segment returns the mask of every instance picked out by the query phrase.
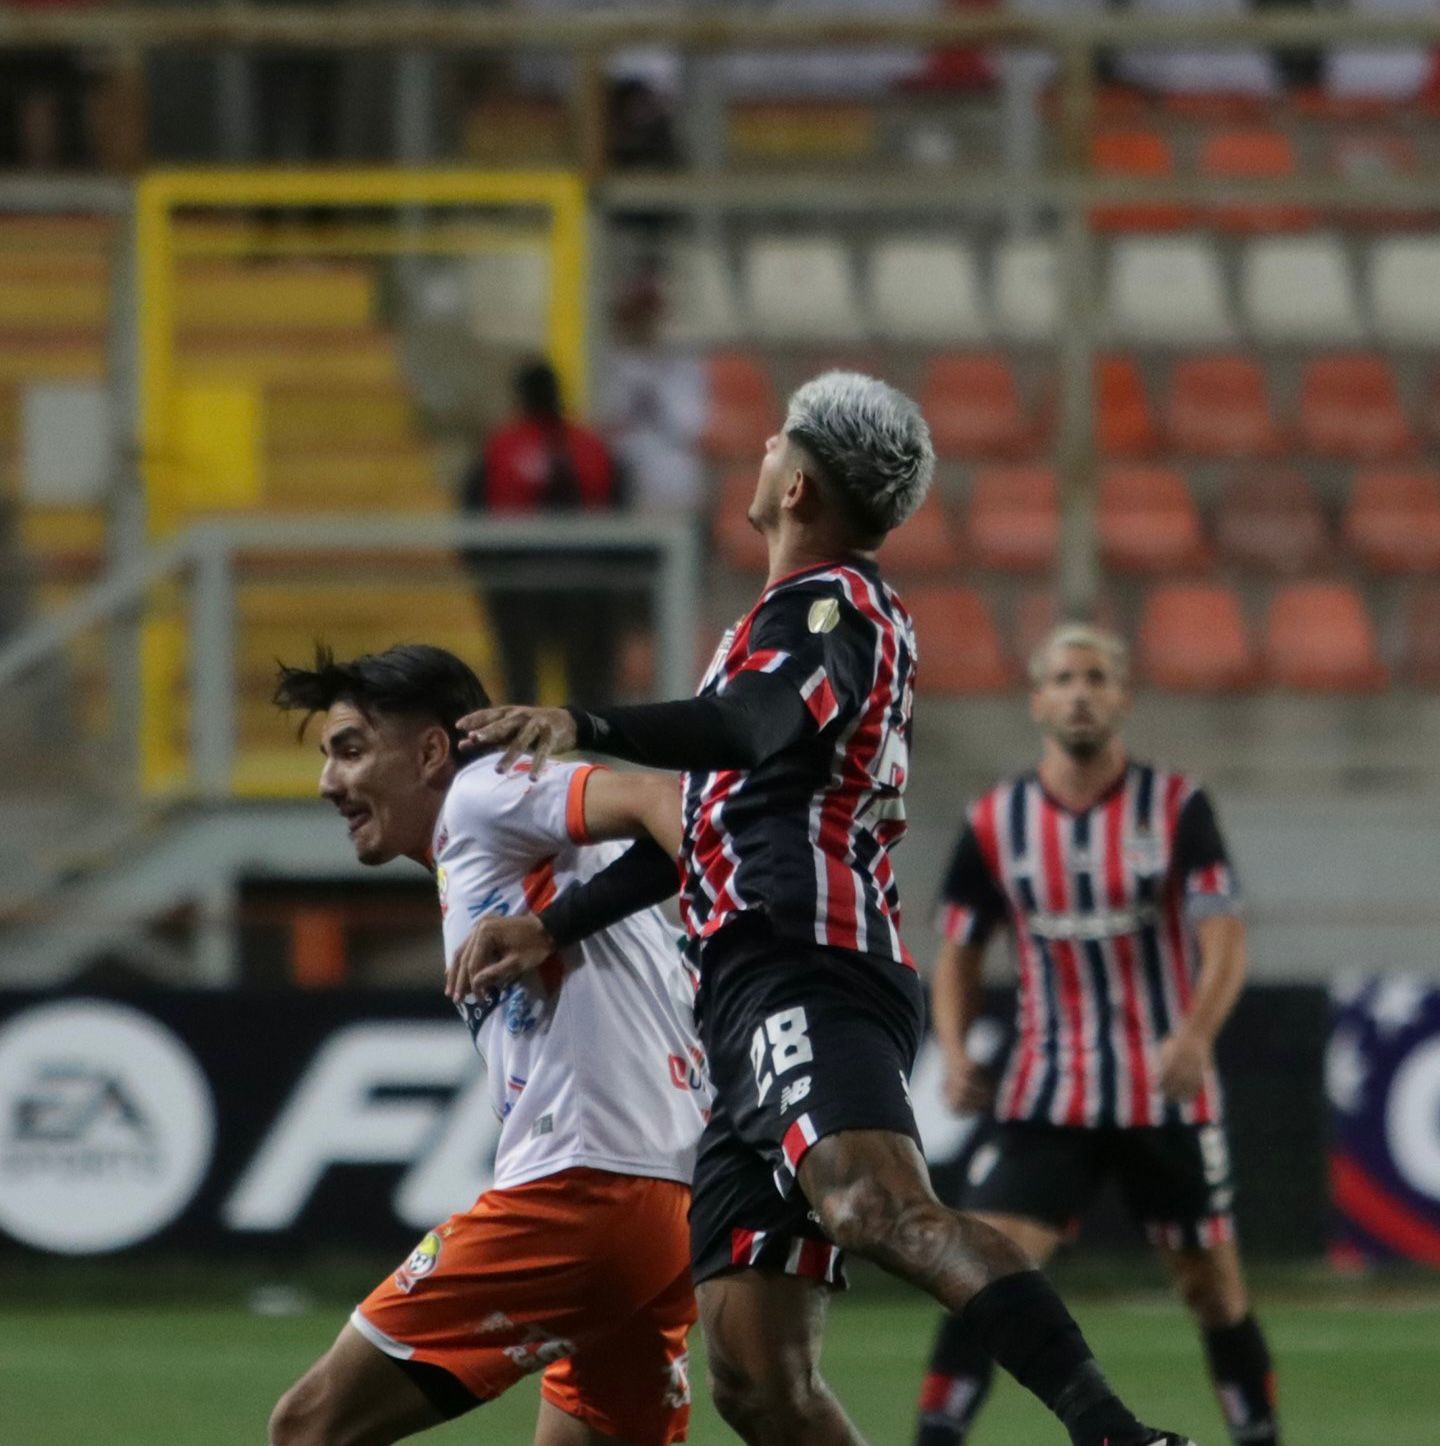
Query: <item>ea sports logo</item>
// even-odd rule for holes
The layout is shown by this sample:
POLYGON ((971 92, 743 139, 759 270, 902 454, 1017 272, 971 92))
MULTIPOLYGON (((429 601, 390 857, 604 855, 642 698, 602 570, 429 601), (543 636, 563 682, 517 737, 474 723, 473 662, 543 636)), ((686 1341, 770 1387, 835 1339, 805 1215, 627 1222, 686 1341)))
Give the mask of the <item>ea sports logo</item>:
POLYGON ((190 1202, 209 1165, 214 1144, 214 1107, 209 1087, 189 1051, 165 1028, 139 1011, 112 1002, 60 1001, 23 1012, 0 1029, 0 1228, 26 1244, 57 1252, 79 1254, 117 1250, 147 1239, 172 1222, 190 1202))

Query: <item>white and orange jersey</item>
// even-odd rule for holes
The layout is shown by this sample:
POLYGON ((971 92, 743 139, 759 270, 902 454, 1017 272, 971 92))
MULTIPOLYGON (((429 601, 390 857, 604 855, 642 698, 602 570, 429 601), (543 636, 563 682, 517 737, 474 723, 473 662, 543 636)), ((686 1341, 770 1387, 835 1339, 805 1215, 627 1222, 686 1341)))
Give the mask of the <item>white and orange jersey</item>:
MULTIPOLYGON (((495 1166, 495 1186, 502 1189, 576 1167, 690 1182, 695 1149, 710 1098, 695 1027, 693 979, 672 929, 658 911, 650 908, 563 950, 524 980, 479 999, 469 995, 460 1010, 488 1067, 492 1098, 503 1121, 495 1166)), ((536 911, 572 882, 585 879, 610 863, 628 844, 588 844, 584 828, 584 789, 594 766, 554 763, 536 780, 524 766, 503 775, 484 759, 458 773, 437 821, 433 846, 447 961, 454 956, 479 918, 536 911)))

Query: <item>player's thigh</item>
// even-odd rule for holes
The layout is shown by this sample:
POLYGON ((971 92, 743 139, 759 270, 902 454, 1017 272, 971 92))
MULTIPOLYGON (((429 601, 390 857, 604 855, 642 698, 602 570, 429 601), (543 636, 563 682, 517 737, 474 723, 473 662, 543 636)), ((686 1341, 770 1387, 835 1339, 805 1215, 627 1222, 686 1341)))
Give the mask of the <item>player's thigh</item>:
POLYGON ((830 1290, 820 1282, 767 1270, 743 1269, 710 1279, 697 1287, 701 1324, 705 1338, 712 1393, 721 1398, 727 1395, 783 1395, 799 1383, 810 1383, 818 1371, 830 1290))
POLYGON ((268 1439, 272 1446, 383 1446, 442 1423, 451 1416, 433 1401, 400 1363, 383 1353, 348 1323, 329 1350, 284 1394, 271 1415, 268 1439))
MULTIPOLYGON (((541 1399, 532 1446, 615 1446, 617 1438, 603 1433, 587 1423, 563 1411, 548 1401, 541 1399)), ((623 1446, 635 1446, 635 1443, 625 1442, 623 1446)))
MULTIPOLYGON (((1084 1216, 1103 1178, 1099 1146, 1094 1131, 1025 1122, 1000 1122, 991 1126, 986 1137, 971 1154, 956 1204, 961 1210, 988 1220, 999 1218, 1019 1223, 1016 1228, 1026 1230, 1035 1248, 1053 1249, 1055 1243, 1084 1216)), ((1029 1255, 1032 1247, 1007 1228, 1004 1232, 1029 1255)))
POLYGON ((1248 1293, 1237 1246, 1233 1239, 1207 1247, 1174 1248, 1162 1245, 1158 1249, 1181 1298, 1202 1328, 1211 1329, 1234 1324, 1244 1319, 1249 1313, 1248 1293))
MULTIPOLYGON (((611 1328, 578 1343, 575 1352, 547 1368, 542 1381, 542 1399, 550 1409, 540 1423, 561 1430, 556 1414, 567 1416, 592 1435, 571 1434, 557 1437, 558 1444, 594 1439, 625 1442, 629 1446, 664 1446, 683 1439, 688 1428, 691 1402, 688 1339, 698 1311, 684 1250, 671 1255, 672 1278, 665 1288, 627 1319, 620 1310, 611 1328)), ((646 1251, 651 1241, 643 1221, 638 1221, 630 1249, 646 1251)))

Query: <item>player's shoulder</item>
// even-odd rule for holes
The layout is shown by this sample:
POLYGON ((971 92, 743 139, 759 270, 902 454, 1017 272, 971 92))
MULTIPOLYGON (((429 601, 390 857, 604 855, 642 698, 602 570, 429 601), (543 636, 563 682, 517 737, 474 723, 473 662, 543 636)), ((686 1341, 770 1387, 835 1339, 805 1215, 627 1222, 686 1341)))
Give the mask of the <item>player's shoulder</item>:
POLYGON ((872 564, 858 560, 821 565, 780 579, 768 588, 761 605, 805 619, 811 631, 830 631, 843 624, 869 630, 899 628, 910 631, 913 625, 901 600, 872 564))
POLYGON ((551 788, 566 789, 579 764, 552 761, 538 781, 531 775, 529 762, 523 758, 509 771, 502 773, 495 768, 493 757, 481 757, 463 766, 456 775, 446 796, 442 815, 453 833, 493 820, 532 801, 537 789, 551 788))
POLYGON ((1140 786, 1157 793, 1160 797, 1174 799, 1183 804, 1196 794, 1206 791, 1203 782, 1194 772, 1171 766, 1164 762, 1131 758, 1127 764, 1127 774, 1133 786, 1140 786))

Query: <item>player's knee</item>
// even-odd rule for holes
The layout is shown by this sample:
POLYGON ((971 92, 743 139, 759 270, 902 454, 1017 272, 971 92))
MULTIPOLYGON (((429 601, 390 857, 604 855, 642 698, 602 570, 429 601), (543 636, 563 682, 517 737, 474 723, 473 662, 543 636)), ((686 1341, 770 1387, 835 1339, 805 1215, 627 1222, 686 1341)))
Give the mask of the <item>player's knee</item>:
POLYGON ((274 1407, 270 1417, 267 1438, 270 1446, 343 1446, 342 1439, 335 1433, 330 1391, 323 1371, 315 1367, 286 1391, 274 1407))
POLYGON ((950 1213, 937 1202, 897 1191, 891 1184, 871 1178, 861 1178, 825 1192, 816 1207, 825 1231, 838 1246, 857 1255, 925 1259, 943 1247, 951 1228, 950 1213))
POLYGON ((762 1433, 765 1440, 781 1440, 798 1435, 824 1397, 824 1387, 817 1370, 810 1363, 779 1361, 760 1363, 741 1362, 713 1353, 710 1359, 709 1382, 712 1400, 720 1416, 743 1439, 752 1440, 762 1433))
POLYGON ((1174 1275, 1176 1287, 1182 1301, 1199 1324, 1206 1328, 1214 1328, 1230 1324, 1244 1316, 1247 1308, 1242 1293, 1237 1293, 1221 1275, 1203 1262, 1182 1261, 1176 1264, 1174 1275))

